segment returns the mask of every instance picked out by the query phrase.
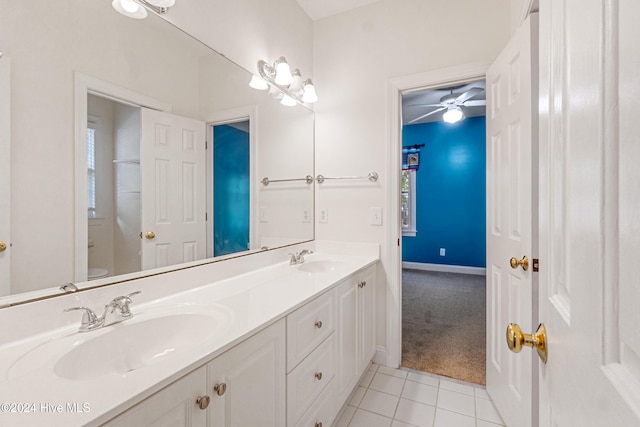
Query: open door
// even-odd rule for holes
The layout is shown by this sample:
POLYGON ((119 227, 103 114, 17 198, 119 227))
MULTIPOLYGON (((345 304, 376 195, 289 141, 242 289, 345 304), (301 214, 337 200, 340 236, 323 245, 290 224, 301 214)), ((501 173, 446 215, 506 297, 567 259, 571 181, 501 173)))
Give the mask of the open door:
POLYGON ((141 140, 142 246, 142 266, 143 270, 203 259, 206 253, 205 190, 206 184, 205 123, 195 120, 158 111, 142 108, 141 115, 141 140))
POLYGON ((0 297, 10 295, 10 258, 11 254, 10 245, 10 136, 10 62, 9 57, 0 57, 0 297))
POLYGON ((532 260, 535 249, 534 225, 538 218, 532 213, 537 206, 536 186, 532 185, 533 165, 537 160, 536 149, 533 145, 537 96, 533 82, 537 75, 531 71, 537 69, 537 15, 533 14, 525 21, 489 69, 486 76, 487 92, 487 186, 487 277, 487 389, 507 426, 528 427, 532 426, 532 352, 510 353, 505 340, 505 331, 509 323, 518 323, 525 331, 533 328, 533 313, 532 260))
POLYGON ((640 119, 640 78, 640 51, 636 45, 640 35, 637 19, 640 14, 640 2, 624 0, 618 2, 545 0, 540 2, 541 43, 540 90, 540 319, 545 322, 548 335, 548 362, 540 369, 540 426, 640 426, 640 342, 639 321, 640 291, 637 264, 640 253, 640 119))

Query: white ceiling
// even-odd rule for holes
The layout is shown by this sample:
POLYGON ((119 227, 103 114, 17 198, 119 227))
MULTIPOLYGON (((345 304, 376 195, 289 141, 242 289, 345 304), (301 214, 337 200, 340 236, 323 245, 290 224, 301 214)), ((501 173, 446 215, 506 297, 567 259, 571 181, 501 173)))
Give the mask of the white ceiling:
POLYGON ((317 20, 353 9, 379 1, 380 0, 296 0, 313 21, 317 20))

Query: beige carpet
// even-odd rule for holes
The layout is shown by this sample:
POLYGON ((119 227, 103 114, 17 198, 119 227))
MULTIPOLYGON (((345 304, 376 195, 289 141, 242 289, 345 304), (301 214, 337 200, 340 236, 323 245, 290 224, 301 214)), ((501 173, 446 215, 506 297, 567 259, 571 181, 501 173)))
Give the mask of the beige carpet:
POLYGON ((485 349, 486 323, 485 276, 410 270, 403 270, 402 343, 402 366, 483 385, 485 384, 485 349))

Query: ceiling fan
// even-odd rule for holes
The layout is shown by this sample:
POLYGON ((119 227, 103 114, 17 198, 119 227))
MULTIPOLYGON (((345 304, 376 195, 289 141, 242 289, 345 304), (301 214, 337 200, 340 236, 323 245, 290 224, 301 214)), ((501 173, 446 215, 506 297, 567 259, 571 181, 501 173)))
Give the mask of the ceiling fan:
POLYGON ((440 98, 440 104, 416 104, 408 106, 410 107, 437 107, 437 108, 409 121, 408 124, 411 124, 444 110, 447 110, 443 116, 444 121, 451 123, 461 120, 464 116, 463 110, 465 107, 486 106, 486 100, 472 100, 472 98, 483 92, 486 89, 475 87, 473 87, 462 93, 454 93, 452 88, 450 93, 440 98))

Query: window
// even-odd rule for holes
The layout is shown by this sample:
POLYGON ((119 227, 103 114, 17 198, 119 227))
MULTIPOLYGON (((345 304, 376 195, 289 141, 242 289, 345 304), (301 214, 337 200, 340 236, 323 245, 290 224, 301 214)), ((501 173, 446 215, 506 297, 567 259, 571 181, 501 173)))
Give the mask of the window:
POLYGON ((96 184, 95 161, 95 129, 87 127, 87 195, 88 217, 91 218, 96 218, 96 184))
POLYGON ((403 170, 401 180, 401 212, 402 230, 403 236, 408 236, 413 237, 417 234, 416 225, 416 170, 410 169, 412 170, 403 170))

